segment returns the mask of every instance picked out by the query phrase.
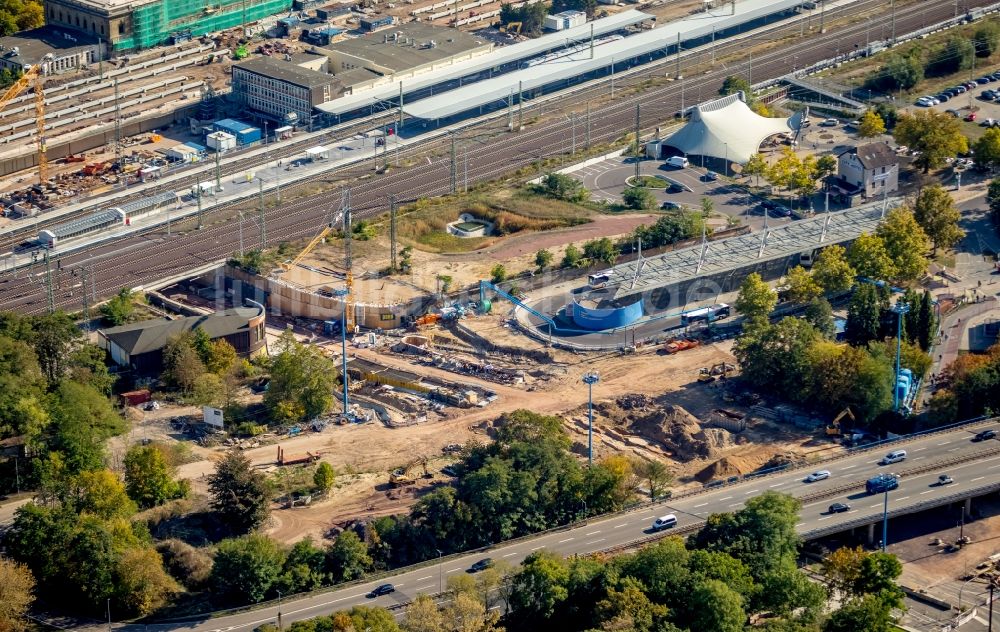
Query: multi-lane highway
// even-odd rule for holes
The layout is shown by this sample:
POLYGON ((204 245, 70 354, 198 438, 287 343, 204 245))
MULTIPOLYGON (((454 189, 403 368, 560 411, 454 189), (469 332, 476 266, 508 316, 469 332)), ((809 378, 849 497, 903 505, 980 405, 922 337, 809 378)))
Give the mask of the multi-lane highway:
MULTIPOLYGON (((142 286, 162 277, 225 258, 237 248, 237 232, 230 223, 219 223, 201 231, 170 236, 157 231, 137 234, 63 258, 61 268, 54 272, 55 307, 75 310, 83 305, 81 292, 68 291, 76 280, 70 277, 72 269, 89 265, 97 298, 105 297, 124 286, 142 286)), ((727 74, 743 72, 743 66, 721 65, 715 70, 658 88, 646 90, 592 110, 590 136, 592 144, 611 142, 634 125, 636 103, 642 105, 642 126, 649 129, 669 118, 679 109, 685 90, 688 104, 696 94, 713 95, 727 74)), ((352 200, 356 217, 365 217, 385 210, 390 193, 402 201, 446 193, 451 187, 450 160, 428 157, 408 168, 365 179, 371 173, 365 165, 334 176, 334 180, 353 183, 352 200)), ((476 154, 467 167, 470 181, 479 182, 495 178, 542 157, 569 153, 574 120, 558 118, 532 126, 529 132, 514 135, 496 134, 475 147, 476 154)), ((753 58, 754 80, 780 76, 790 71, 864 44, 872 36, 871 25, 863 21, 791 40, 801 29, 796 23, 774 28, 765 36, 768 41, 784 38, 782 45, 753 58)), ((313 236, 340 197, 339 193, 308 197, 267 211, 267 233, 269 244, 313 236)), ((36 269, 32 275, 15 278, 9 273, 0 276, 0 304, 27 313, 43 312, 47 307, 45 283, 36 269)), ((918 3, 896 10, 895 33, 902 34, 952 17, 954 7, 940 3, 918 3)), ((885 7, 884 0, 861 0, 844 8, 841 16, 885 7)), ((569 102, 580 104, 597 96, 593 90, 572 96, 569 102)), ((423 155, 426 147, 415 147, 404 152, 404 158, 423 155)), ((990 0, 970 0, 968 9, 987 5, 990 0)), ((751 46, 743 41, 732 44, 738 52, 751 46)), ((717 54, 721 54, 726 44, 718 43, 717 54)), ((832 21, 835 11, 828 11, 827 21, 832 21)))
MULTIPOLYGON (((858 452, 820 464, 744 481, 663 502, 500 545, 489 550, 450 557, 372 581, 299 598, 285 598, 281 606, 283 624, 362 604, 390 607, 407 603, 420 593, 436 594, 453 574, 467 572, 471 565, 486 556, 515 565, 531 553, 544 548, 563 555, 586 554, 622 547, 640 541, 695 529, 712 513, 738 511, 747 500, 768 491, 785 492, 804 500, 797 531, 806 535, 837 526, 877 522, 882 515, 883 495, 869 496, 864 492, 864 481, 883 471, 900 474, 900 487, 889 494, 889 511, 921 510, 926 506, 961 495, 975 495, 979 489, 1000 483, 1000 441, 972 442, 975 432, 989 428, 1000 430, 1000 420, 994 420, 930 434, 858 452), (673 513, 678 517, 678 527, 655 534, 649 530, 656 516, 673 513), (907 449, 907 460, 890 466, 879 466, 879 459, 891 449, 907 449), (374 599, 367 596, 375 586, 391 581, 397 591, 374 599), (832 475, 825 480, 809 484, 803 480, 812 470, 827 469, 832 475), (849 512, 830 514, 827 507, 837 502, 850 504, 849 512), (955 482, 943 486, 936 483, 941 472, 951 475, 955 482)), ((276 621, 279 606, 275 603, 258 609, 202 620, 147 625, 149 630, 191 630, 197 632, 250 630, 264 623, 276 621)))

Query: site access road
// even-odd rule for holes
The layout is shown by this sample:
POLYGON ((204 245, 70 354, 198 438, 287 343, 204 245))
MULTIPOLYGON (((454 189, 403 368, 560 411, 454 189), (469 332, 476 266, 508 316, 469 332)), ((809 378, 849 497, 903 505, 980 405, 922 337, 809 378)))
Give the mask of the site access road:
MULTIPOLYGON (((238 248, 238 232, 230 222, 220 222, 201 230, 166 237, 162 228, 136 234, 63 257, 61 266, 53 266, 53 303, 56 308, 80 309, 84 303, 81 290, 73 291, 80 278, 71 278, 71 271, 87 265, 92 285, 91 302, 115 293, 123 286, 137 287, 229 257, 238 248)), ((744 73, 745 65, 719 64, 718 69, 592 108, 590 134, 592 144, 612 142, 635 125, 635 105, 641 104, 642 127, 649 129, 672 117, 683 101, 681 83, 689 104, 698 93, 706 97, 715 93, 727 75, 744 73)), ((366 179, 372 170, 361 167, 322 178, 351 184, 354 216, 362 219, 385 211, 390 193, 401 202, 451 191, 451 166, 448 157, 422 157, 427 148, 415 147, 403 153, 403 159, 420 157, 411 167, 366 179)), ((468 181, 473 184, 498 177, 546 156, 569 154, 573 122, 561 117, 534 126, 521 134, 497 134, 476 144, 468 168, 468 181)), ((828 32, 784 41, 780 46, 753 58, 753 79, 758 80, 781 76, 798 67, 824 60, 865 44, 870 35, 871 24, 863 22, 842 26, 828 26, 828 32)), ((266 211, 268 245, 315 236, 340 202, 340 191, 295 200, 266 211)), ((42 313, 48 309, 46 276, 36 267, 32 273, 15 278, 10 272, 0 275, 0 304, 23 313, 42 313)), ((903 34, 953 17, 953 6, 940 3, 918 3, 896 10, 896 33, 903 34)), ((798 22, 770 29, 764 39, 791 38, 801 29, 798 22)), ((886 6, 883 0, 861 0, 845 8, 841 15, 852 15, 863 10, 886 6)), ((568 95, 563 103, 582 109, 588 99, 598 98, 593 91, 568 95)), ((255 222, 249 221, 246 239, 248 248, 257 247, 250 233, 255 222)), ((990 0, 969 0, 968 9, 990 5, 990 0)), ((744 40, 738 44, 744 49, 753 44, 744 40)), ((637 83, 644 79, 638 74, 632 79, 637 83)))
MULTIPOLYGON (((562 555, 585 554, 622 548, 638 541, 689 531, 703 523, 710 514, 740 510, 747 500, 768 491, 787 493, 804 500, 797 529, 802 535, 839 524, 853 523, 863 518, 872 524, 881 518, 883 495, 866 495, 864 481, 882 472, 900 473, 900 487, 889 494, 889 510, 920 509, 921 505, 936 499, 968 493, 1000 479, 1000 441, 972 442, 975 433, 990 428, 1000 431, 1000 421, 995 419, 858 451, 805 468, 789 470, 651 504, 629 511, 526 537, 482 551, 452 556, 416 568, 404 569, 372 581, 301 597, 284 598, 281 607, 283 625, 357 605, 402 606, 419 594, 435 594, 445 587, 450 576, 467 572, 474 563, 486 557, 516 565, 533 552, 544 548, 562 555), (671 513, 678 517, 677 527, 653 534, 650 529, 655 517, 671 513), (907 449, 907 460, 888 466, 878 465, 882 455, 893 449, 907 449), (397 588, 393 593, 373 598, 368 597, 373 587, 390 582, 397 588), (831 478, 814 483, 803 482, 810 471, 829 469, 831 478), (846 513, 829 514, 827 508, 836 501, 852 505, 846 513), (940 472, 952 475, 954 484, 936 485, 940 472)), ((193 632, 226 632, 250 630, 263 624, 277 622, 278 604, 272 603, 257 609, 188 622, 151 623, 147 626, 124 626, 130 631, 189 630, 193 632)))

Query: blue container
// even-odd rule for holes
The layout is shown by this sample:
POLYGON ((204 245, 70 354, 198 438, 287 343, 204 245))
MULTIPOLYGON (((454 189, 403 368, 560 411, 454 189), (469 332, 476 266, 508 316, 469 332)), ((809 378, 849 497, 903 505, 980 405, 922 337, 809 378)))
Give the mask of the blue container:
POLYGON ((239 145, 245 145, 260 141, 262 137, 261 129, 253 127, 253 128, 246 129, 239 132, 235 135, 239 145))
POLYGON ((245 122, 233 119, 223 119, 213 123, 213 131, 222 131, 238 137, 238 134, 243 131, 254 127, 253 126, 245 122))

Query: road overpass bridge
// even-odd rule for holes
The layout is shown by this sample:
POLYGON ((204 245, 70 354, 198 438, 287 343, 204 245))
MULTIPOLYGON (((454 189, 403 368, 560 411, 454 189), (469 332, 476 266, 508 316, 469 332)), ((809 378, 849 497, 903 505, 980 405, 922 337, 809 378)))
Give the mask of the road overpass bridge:
MULTIPOLYGON (((703 525, 709 514, 739 510, 747 500, 767 491, 789 493, 803 501, 797 531, 807 540, 862 527, 879 534, 884 496, 864 493, 864 481, 880 472, 892 471, 900 474, 900 488, 889 493, 889 516, 893 518, 950 504, 965 503, 968 511, 970 499, 1000 490, 1000 441, 972 442, 975 432, 989 428, 1000 430, 1000 416, 863 448, 805 467, 748 477, 734 483, 643 505, 636 508, 495 545, 487 549, 453 555, 320 592, 284 597, 281 604, 272 602, 253 609, 175 621, 116 627, 119 632, 156 632, 174 630, 189 632, 248 632, 265 623, 276 623, 280 608, 284 624, 364 604, 394 608, 397 613, 420 593, 435 594, 443 587, 444 578, 466 570, 486 555, 515 565, 532 552, 544 548, 563 555, 582 555, 633 548, 663 537, 693 532, 703 525), (656 516, 674 512, 679 518, 677 529, 654 533, 648 531, 656 516), (906 448, 908 460, 893 466, 878 466, 878 461, 889 449, 906 448), (803 480, 810 470, 829 469, 833 475, 827 480, 809 484, 803 480), (376 585, 393 582, 397 592, 371 599, 366 596, 376 585), (830 514, 825 509, 835 501, 851 504, 850 512, 830 514), (948 472, 956 482, 946 486, 934 485, 940 472, 948 472)), ((890 521, 889 542, 894 538, 890 521)))

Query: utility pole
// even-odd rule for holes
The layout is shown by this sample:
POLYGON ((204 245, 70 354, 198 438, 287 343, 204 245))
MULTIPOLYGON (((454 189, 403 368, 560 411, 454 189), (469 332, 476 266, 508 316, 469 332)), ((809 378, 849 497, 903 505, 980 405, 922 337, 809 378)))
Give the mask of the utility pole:
POLYGON ((615 61, 612 57, 611 66, 611 98, 614 99, 615 89, 614 75, 615 65, 615 61))
POLYGON ((81 275, 81 283, 84 312, 84 318, 88 331, 90 327, 90 317, 89 300, 87 290, 87 267, 80 267, 81 275))
POLYGON ((451 193, 457 193, 457 177, 456 154, 456 144, 455 133, 453 130, 450 135, 451 136, 450 155, 450 169, 451 189, 451 193))
POLYGON ((507 111, 508 109, 508 119, 507 123, 508 131, 513 131, 513 89, 511 88, 508 98, 507 111))
POLYGON ((468 146, 463 148, 464 176, 464 184, 463 188, 465 193, 468 193, 468 146))
POLYGON ((519 81, 518 98, 518 131, 523 130, 523 81, 519 81))
POLYGON ((116 163, 119 169, 122 169, 123 147, 122 149, 121 128, 120 103, 119 98, 118 80, 115 77, 114 84, 115 116, 115 124, 114 128, 115 138, 115 147, 116 163))
POLYGON ((594 59, 594 27, 592 22, 590 28, 590 59, 594 59))
POLYGON ((591 106, 590 101, 587 102, 586 117, 586 126, 585 145, 585 149, 588 150, 590 149, 591 137, 591 120, 590 116, 591 112, 591 106))
POLYGON ((215 154, 215 175, 216 183, 215 190, 216 196, 222 190, 221 179, 220 152, 221 153, 219 149, 216 149, 215 154))
POLYGON ((53 313, 55 311, 53 286, 51 266, 49 254, 49 250, 45 249, 46 282, 48 309, 49 313, 53 313))
POLYGON ((244 255, 243 223, 243 212, 241 208, 238 213, 238 221, 239 243, 239 248, 240 256, 243 257, 244 255))
POLYGON ((891 22, 891 32, 890 45, 894 46, 896 42, 895 8, 894 0, 890 0, 891 22))
POLYGON ((202 195, 202 190, 200 178, 200 173, 197 181, 196 188, 196 195, 198 210, 198 214, 197 218, 198 220, 197 229, 203 229, 203 218, 202 195))
POLYGON ((275 165, 276 193, 279 205, 281 201, 280 174, 280 160, 276 158, 275 165))
POLYGON ((748 83, 752 85, 752 47, 749 51, 748 74, 748 83))
POLYGON ((679 31, 677 35, 676 56, 676 61, 675 76, 677 79, 681 79, 680 59, 681 51, 681 36, 679 31))
POLYGON ((397 137, 404 124, 404 114, 403 110, 404 104, 403 83, 401 80, 399 83, 399 117, 398 124, 396 132, 397 137))
POLYGON ((103 83, 103 40, 99 36, 98 41, 98 60, 99 82, 103 83))
POLYGON ((390 194, 389 198, 390 210, 390 268, 393 273, 397 271, 397 217, 395 200, 394 195, 390 194))
POLYGON ((820 0, 821 17, 820 26, 820 34, 823 34, 825 31, 824 25, 825 11, 825 0, 820 0))
POLYGON ((260 233, 260 247, 262 251, 266 246, 266 222, 264 201, 263 188, 263 179, 258 179, 259 187, 259 211, 260 233))
POLYGON ((714 23, 712 28, 711 45, 711 64, 714 66, 716 62, 715 51, 715 27, 714 23))
POLYGON ((639 179, 640 177, 640 162, 641 158, 640 153, 640 104, 636 103, 635 126, 635 172, 636 186, 640 185, 639 179))

